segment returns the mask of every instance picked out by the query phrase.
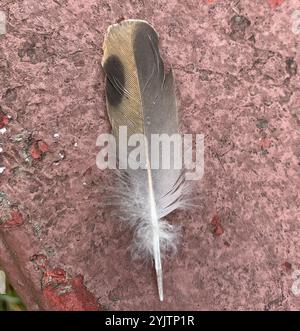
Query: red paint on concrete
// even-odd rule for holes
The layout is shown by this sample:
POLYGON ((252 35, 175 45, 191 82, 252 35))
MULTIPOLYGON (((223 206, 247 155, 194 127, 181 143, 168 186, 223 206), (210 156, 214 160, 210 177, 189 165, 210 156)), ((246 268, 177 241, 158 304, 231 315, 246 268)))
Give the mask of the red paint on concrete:
POLYGON ((44 272, 42 280, 43 288, 43 297, 48 303, 52 310, 74 311, 91 310, 99 310, 100 308, 96 299, 92 294, 88 291, 83 282, 83 278, 81 275, 70 278, 64 270, 59 268, 53 269, 48 269, 44 272))
POLYGON ((52 269, 47 269, 43 274, 42 282, 43 286, 47 286, 50 284, 55 286, 67 283, 67 274, 63 269, 59 268, 56 268, 52 269))
POLYGON ((30 147, 29 149, 29 153, 33 159, 41 159, 49 149, 48 145, 44 142, 39 140, 39 141, 34 142, 30 147))
POLYGON ((24 223, 24 221, 22 213, 20 211, 16 210, 17 211, 12 211, 10 215, 10 218, 2 223, 1 225, 0 223, 0 227, 7 229, 8 228, 12 228, 20 226, 24 223))
POLYGON ((220 217, 217 215, 215 215, 212 220, 211 223, 213 226, 213 234, 218 237, 219 236, 221 236, 224 232, 224 228, 222 226, 220 217))
POLYGON ((73 311, 88 310, 99 310, 100 307, 96 299, 90 291, 85 287, 83 276, 79 275, 72 277, 62 268, 54 268, 50 267, 48 258, 42 254, 35 254, 29 260, 36 266, 35 270, 41 272, 42 299, 47 305, 48 309, 53 310, 73 311))
POLYGON ((262 149, 269 149, 267 148, 271 147, 272 143, 272 140, 268 138, 262 138, 260 141, 260 145, 262 149))
POLYGON ((267 0, 269 4, 271 7, 271 8, 275 8, 282 4, 285 0, 267 0))
POLYGON ((0 110, 0 129, 4 128, 9 122, 9 118, 8 117, 5 113, 1 111, 1 107, 0 110))
POLYGON ((87 290, 82 281, 82 277, 78 276, 73 279, 65 286, 54 286, 50 285, 45 287, 43 291, 43 296, 44 298, 52 308, 51 310, 70 311, 98 311, 99 307, 96 300, 92 294, 87 290))

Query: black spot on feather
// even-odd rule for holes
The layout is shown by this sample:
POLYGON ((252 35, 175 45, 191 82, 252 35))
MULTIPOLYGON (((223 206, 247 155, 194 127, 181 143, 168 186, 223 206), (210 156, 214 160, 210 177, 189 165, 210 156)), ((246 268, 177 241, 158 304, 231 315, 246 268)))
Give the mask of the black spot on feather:
POLYGON ((115 106, 119 105, 122 101, 124 93, 125 76, 124 71, 124 67, 122 63, 118 57, 113 55, 108 58, 104 64, 104 70, 106 74, 106 89, 107 99, 110 105, 115 106))

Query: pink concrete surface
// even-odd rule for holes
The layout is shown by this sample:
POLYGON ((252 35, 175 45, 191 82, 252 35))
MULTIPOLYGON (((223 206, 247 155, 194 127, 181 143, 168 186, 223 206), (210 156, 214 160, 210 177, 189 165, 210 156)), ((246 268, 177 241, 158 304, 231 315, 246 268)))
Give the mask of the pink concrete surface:
POLYGON ((300 5, 298 0, 190 1, 162 0, 103 1, 97 0, 1 0, 0 9, 7 13, 7 33, 0 36, 0 125, 7 130, 0 135, 0 166, 7 167, 0 176, 0 263, 29 309, 74 310, 250 310, 296 310, 300 308, 300 297, 292 293, 293 270, 300 269, 299 179, 300 151, 300 101, 299 52, 300 34, 292 33, 292 14, 300 5), (155 275, 151 265, 131 261, 128 250, 131 234, 121 229, 112 213, 101 205, 112 173, 99 171, 95 162, 98 150, 95 145, 97 136, 110 130, 105 105, 103 72, 100 66, 104 33, 110 24, 129 18, 147 19, 159 31, 162 54, 166 62, 174 68, 182 132, 205 133, 205 175, 193 194, 201 200, 199 207, 188 212, 176 212, 168 218, 171 222, 182 226, 182 239, 178 255, 164 264, 165 301, 160 303, 156 292, 155 275))

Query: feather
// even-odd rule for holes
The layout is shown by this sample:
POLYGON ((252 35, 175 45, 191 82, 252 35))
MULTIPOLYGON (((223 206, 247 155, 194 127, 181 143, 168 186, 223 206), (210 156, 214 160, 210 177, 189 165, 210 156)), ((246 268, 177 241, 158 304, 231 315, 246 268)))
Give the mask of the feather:
MULTIPOLYGON (((162 257, 170 251, 175 251, 178 234, 178 230, 164 219, 169 214, 176 209, 184 207, 184 174, 182 170, 171 166, 171 169, 152 169, 150 160, 151 140, 151 134, 178 134, 178 115, 172 69, 165 75, 164 66, 158 48, 158 36, 154 29, 145 21, 137 20, 127 20, 109 27, 104 43, 102 65, 106 74, 106 94, 108 114, 114 136, 118 139, 120 127, 126 126, 128 137, 134 134, 143 134, 149 142, 145 147, 145 165, 137 169, 127 169, 119 173, 118 180, 121 185, 117 194, 118 203, 122 209, 121 217, 134 231, 134 251, 133 256, 151 257, 154 261, 157 279, 157 283, 160 301, 163 299, 162 257)), ((124 156, 119 151, 118 158, 119 165, 123 160, 124 156)), ((171 160, 175 159, 174 151, 170 151, 171 160)))

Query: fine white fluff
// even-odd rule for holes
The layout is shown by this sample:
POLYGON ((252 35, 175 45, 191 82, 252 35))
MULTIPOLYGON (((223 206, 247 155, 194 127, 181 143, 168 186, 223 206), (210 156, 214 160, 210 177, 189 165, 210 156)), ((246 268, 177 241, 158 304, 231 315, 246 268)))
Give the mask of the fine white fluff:
MULTIPOLYGON (((116 181, 109 195, 109 205, 118 206, 119 210, 118 217, 120 221, 130 227, 134 232, 131 248, 132 257, 135 259, 141 258, 142 259, 153 258, 153 231, 149 209, 149 199, 144 186, 145 182, 141 178, 141 173, 139 170, 131 171, 129 176, 128 172, 117 170, 115 179, 116 181)), ((158 215, 166 215, 177 209, 188 209, 192 204, 189 198, 190 187, 183 179, 176 191, 175 202, 174 199, 174 194, 170 193, 164 197, 164 204, 157 203, 158 209, 158 215)), ((159 231, 160 249, 162 257, 173 255, 177 252, 177 246, 180 236, 180 232, 178 227, 169 223, 164 217, 159 218, 159 231)))

